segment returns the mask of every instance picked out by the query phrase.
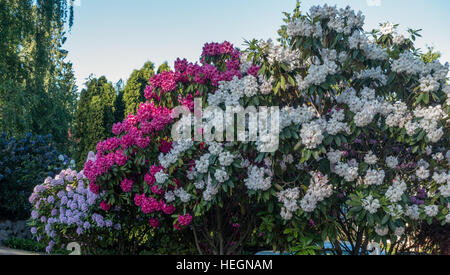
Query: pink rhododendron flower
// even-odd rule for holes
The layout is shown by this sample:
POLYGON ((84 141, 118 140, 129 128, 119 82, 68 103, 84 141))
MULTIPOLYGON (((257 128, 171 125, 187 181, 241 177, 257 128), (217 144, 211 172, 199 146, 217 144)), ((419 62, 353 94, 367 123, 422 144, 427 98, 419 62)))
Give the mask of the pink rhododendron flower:
POLYGON ((117 136, 121 134, 123 130, 122 127, 122 123, 115 123, 114 125, 113 123, 112 133, 117 136))
POLYGON ((153 115, 156 111, 156 109, 154 103, 155 102, 148 102, 144 103, 141 103, 137 111, 137 113, 136 117, 139 122, 145 122, 151 119, 152 119, 153 115))
POLYGON ((144 181, 148 183, 149 185, 153 185, 156 181, 155 177, 152 175, 148 173, 144 176, 144 181))
POLYGON ((157 173, 164 169, 160 166, 158 166, 152 165, 150 169, 149 173, 144 176, 144 180, 150 185, 152 185, 156 182, 155 175, 157 173))
POLYGON ((136 139, 136 144, 138 147, 143 149, 148 147, 151 141, 151 138, 149 137, 140 137, 136 139))

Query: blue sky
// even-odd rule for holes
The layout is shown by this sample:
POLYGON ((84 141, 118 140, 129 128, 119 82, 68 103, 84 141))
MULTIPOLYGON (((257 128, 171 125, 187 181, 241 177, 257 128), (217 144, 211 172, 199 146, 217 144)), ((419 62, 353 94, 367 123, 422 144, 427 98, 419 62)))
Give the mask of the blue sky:
MULTIPOLYGON (((167 60, 172 67, 174 60, 178 57, 186 58, 191 61, 197 61, 204 43, 214 41, 220 42, 227 40, 241 48, 245 39, 261 39, 276 38, 276 31, 282 23, 283 11, 292 11, 297 0, 75 0, 75 22, 65 46, 69 53, 69 60, 73 63, 78 86, 81 87, 85 80, 91 73, 97 76, 105 75, 110 81, 115 82, 122 78, 126 81, 133 69, 140 68, 148 59, 158 65, 167 60)), ((441 63, 450 61, 450 37, 449 33, 450 21, 450 1, 445 0, 302 0, 303 11, 308 11, 312 5, 323 4, 336 5, 341 8, 349 5, 356 10, 361 10, 366 17, 365 30, 376 28, 380 22, 390 22, 400 24, 400 32, 405 33, 407 28, 422 29, 422 37, 417 41, 417 45, 424 49, 427 44, 433 46, 442 53, 441 63)))

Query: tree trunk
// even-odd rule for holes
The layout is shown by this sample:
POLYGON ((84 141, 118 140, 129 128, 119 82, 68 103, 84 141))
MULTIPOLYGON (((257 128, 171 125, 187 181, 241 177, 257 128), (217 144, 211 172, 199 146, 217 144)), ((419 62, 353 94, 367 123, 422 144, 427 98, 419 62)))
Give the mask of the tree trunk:
POLYGON ((447 239, 443 241, 440 246, 441 253, 439 254, 444 255, 450 255, 450 239, 447 239))

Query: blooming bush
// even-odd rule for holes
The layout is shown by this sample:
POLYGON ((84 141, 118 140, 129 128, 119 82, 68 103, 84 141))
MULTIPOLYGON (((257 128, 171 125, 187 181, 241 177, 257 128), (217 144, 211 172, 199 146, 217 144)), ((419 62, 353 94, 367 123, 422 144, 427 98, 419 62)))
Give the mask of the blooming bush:
POLYGON ((411 37, 407 38, 396 32, 396 26, 389 23, 381 24, 380 30, 374 30, 370 39, 363 32, 364 15, 356 13, 349 8, 339 9, 325 5, 312 7, 308 15, 302 15, 298 8, 284 20, 288 23, 280 30, 282 47, 269 41, 253 41, 250 45, 250 57, 256 62, 261 62, 261 73, 273 78, 274 93, 280 97, 276 99, 281 105, 284 99, 295 98, 298 104, 304 104, 313 110, 313 117, 294 112, 290 106, 285 108, 286 120, 292 117, 305 122, 288 124, 281 134, 280 156, 275 167, 275 174, 283 190, 278 194, 288 191, 296 201, 279 199, 285 203, 280 215, 288 222, 313 220, 311 226, 321 234, 323 240, 347 240, 353 243, 354 253, 358 253, 360 247, 364 251, 370 241, 391 241, 393 246, 401 240, 406 226, 414 226, 419 219, 431 223, 434 218, 444 225, 450 223, 449 208, 449 180, 448 167, 450 156, 447 137, 449 104, 448 95, 450 90, 447 84, 448 64, 443 65, 436 61, 425 64, 417 54, 413 42, 417 35, 417 31, 409 30, 411 37), (286 167, 283 154, 292 155, 295 161, 286 167), (295 182, 284 171, 297 168, 295 182))
POLYGON ((25 219, 29 217, 30 205, 27 200, 31 193, 35 185, 41 182, 48 176, 53 176, 65 167, 67 159, 58 159, 59 154, 52 143, 51 136, 44 136, 34 135, 30 133, 21 139, 9 138, 4 134, 0 135, 0 218, 9 219, 25 219))
POLYGON ((44 183, 35 187, 29 201, 33 206, 30 222, 31 232, 38 241, 48 243, 46 250, 49 254, 56 245, 62 245, 62 249, 68 244, 72 242, 78 242, 84 249, 88 250, 99 248, 111 232, 120 230, 120 224, 114 224, 108 215, 101 213, 98 206, 100 199, 98 195, 93 193, 89 190, 88 181, 82 172, 77 172, 70 169, 62 171, 53 178, 49 177, 45 179, 44 183))
MULTIPOLYGON (((450 189, 448 139, 449 88, 447 84, 448 64, 443 65, 436 61, 425 63, 419 57, 413 43, 418 31, 409 30, 410 39, 398 34, 395 25, 385 23, 368 38, 363 30, 364 16, 348 8, 339 9, 325 5, 312 7, 308 15, 302 15, 298 7, 285 20, 286 24, 280 30, 279 42, 255 40, 248 42, 248 49, 241 52, 227 42, 205 44, 199 64, 177 59, 174 71, 162 72, 152 77, 145 92, 146 102, 141 104, 136 115, 129 115, 125 121, 114 125, 113 132, 115 136, 98 144, 96 160, 87 161, 84 171, 93 193, 104 194, 100 207, 127 228, 125 232, 135 237, 141 232, 168 232, 173 229, 191 231, 199 253, 230 254, 239 252, 248 240, 257 236, 275 248, 287 249, 301 241, 322 243, 327 240, 337 244, 338 239, 352 243, 353 253, 365 252, 368 243, 372 241, 395 244, 403 239, 405 227, 412 227, 420 221, 438 221, 443 225, 450 223, 449 204, 450 189), (177 120, 172 115, 178 103, 192 111, 195 105, 194 97, 201 98, 202 104, 225 110, 234 106, 238 111, 251 106, 279 106, 279 145, 277 151, 265 153, 272 144, 267 144, 260 135, 256 141, 249 141, 250 131, 238 132, 238 137, 247 137, 246 142, 224 141, 224 136, 214 141, 195 141, 189 138, 173 140, 171 133, 183 133, 184 122, 200 126, 195 136, 209 130, 211 120, 218 128, 229 124, 206 112, 207 121, 198 119, 198 113, 177 120)), ((245 118, 248 128, 264 126, 250 118, 245 118)), ((142 241, 136 238, 133 246, 142 241)), ((272 112, 268 118, 277 117, 272 112)))

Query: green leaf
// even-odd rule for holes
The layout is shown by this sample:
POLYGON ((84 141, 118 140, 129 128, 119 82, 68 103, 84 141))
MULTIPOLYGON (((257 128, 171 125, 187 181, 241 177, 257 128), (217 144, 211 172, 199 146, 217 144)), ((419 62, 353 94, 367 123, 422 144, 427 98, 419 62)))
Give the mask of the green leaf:
POLYGON ((286 80, 284 76, 282 75, 280 76, 281 82, 281 88, 284 90, 286 90, 286 80))
POLYGON ((260 163, 263 159, 265 155, 265 153, 261 152, 261 154, 260 152, 255 160, 256 163, 260 163))
POLYGON ((314 151, 313 153, 313 157, 317 160, 319 160, 320 156, 319 157, 319 152, 318 151, 314 151))
POLYGON ((227 192, 228 190, 227 185, 225 184, 223 184, 221 185, 224 192, 227 192))
POLYGON ((335 138, 336 145, 341 146, 342 143, 340 138, 337 136, 335 138))
POLYGON ((281 86, 281 82, 278 82, 274 89, 275 94, 278 94, 279 90, 281 86))
POLYGON ((324 144, 328 146, 329 145, 330 145, 333 140, 333 136, 329 136, 325 139, 324 144))
POLYGON ((302 159, 304 159, 303 163, 304 162, 308 161, 311 157, 311 151, 306 149, 305 149, 302 154, 302 159))
POLYGON ((288 79, 289 83, 293 86, 295 86, 295 82, 294 78, 291 77, 291 75, 288 75, 288 79))
POLYGON ((425 104, 429 104, 429 101, 430 97, 429 93, 424 93, 423 97, 423 101, 425 104))

